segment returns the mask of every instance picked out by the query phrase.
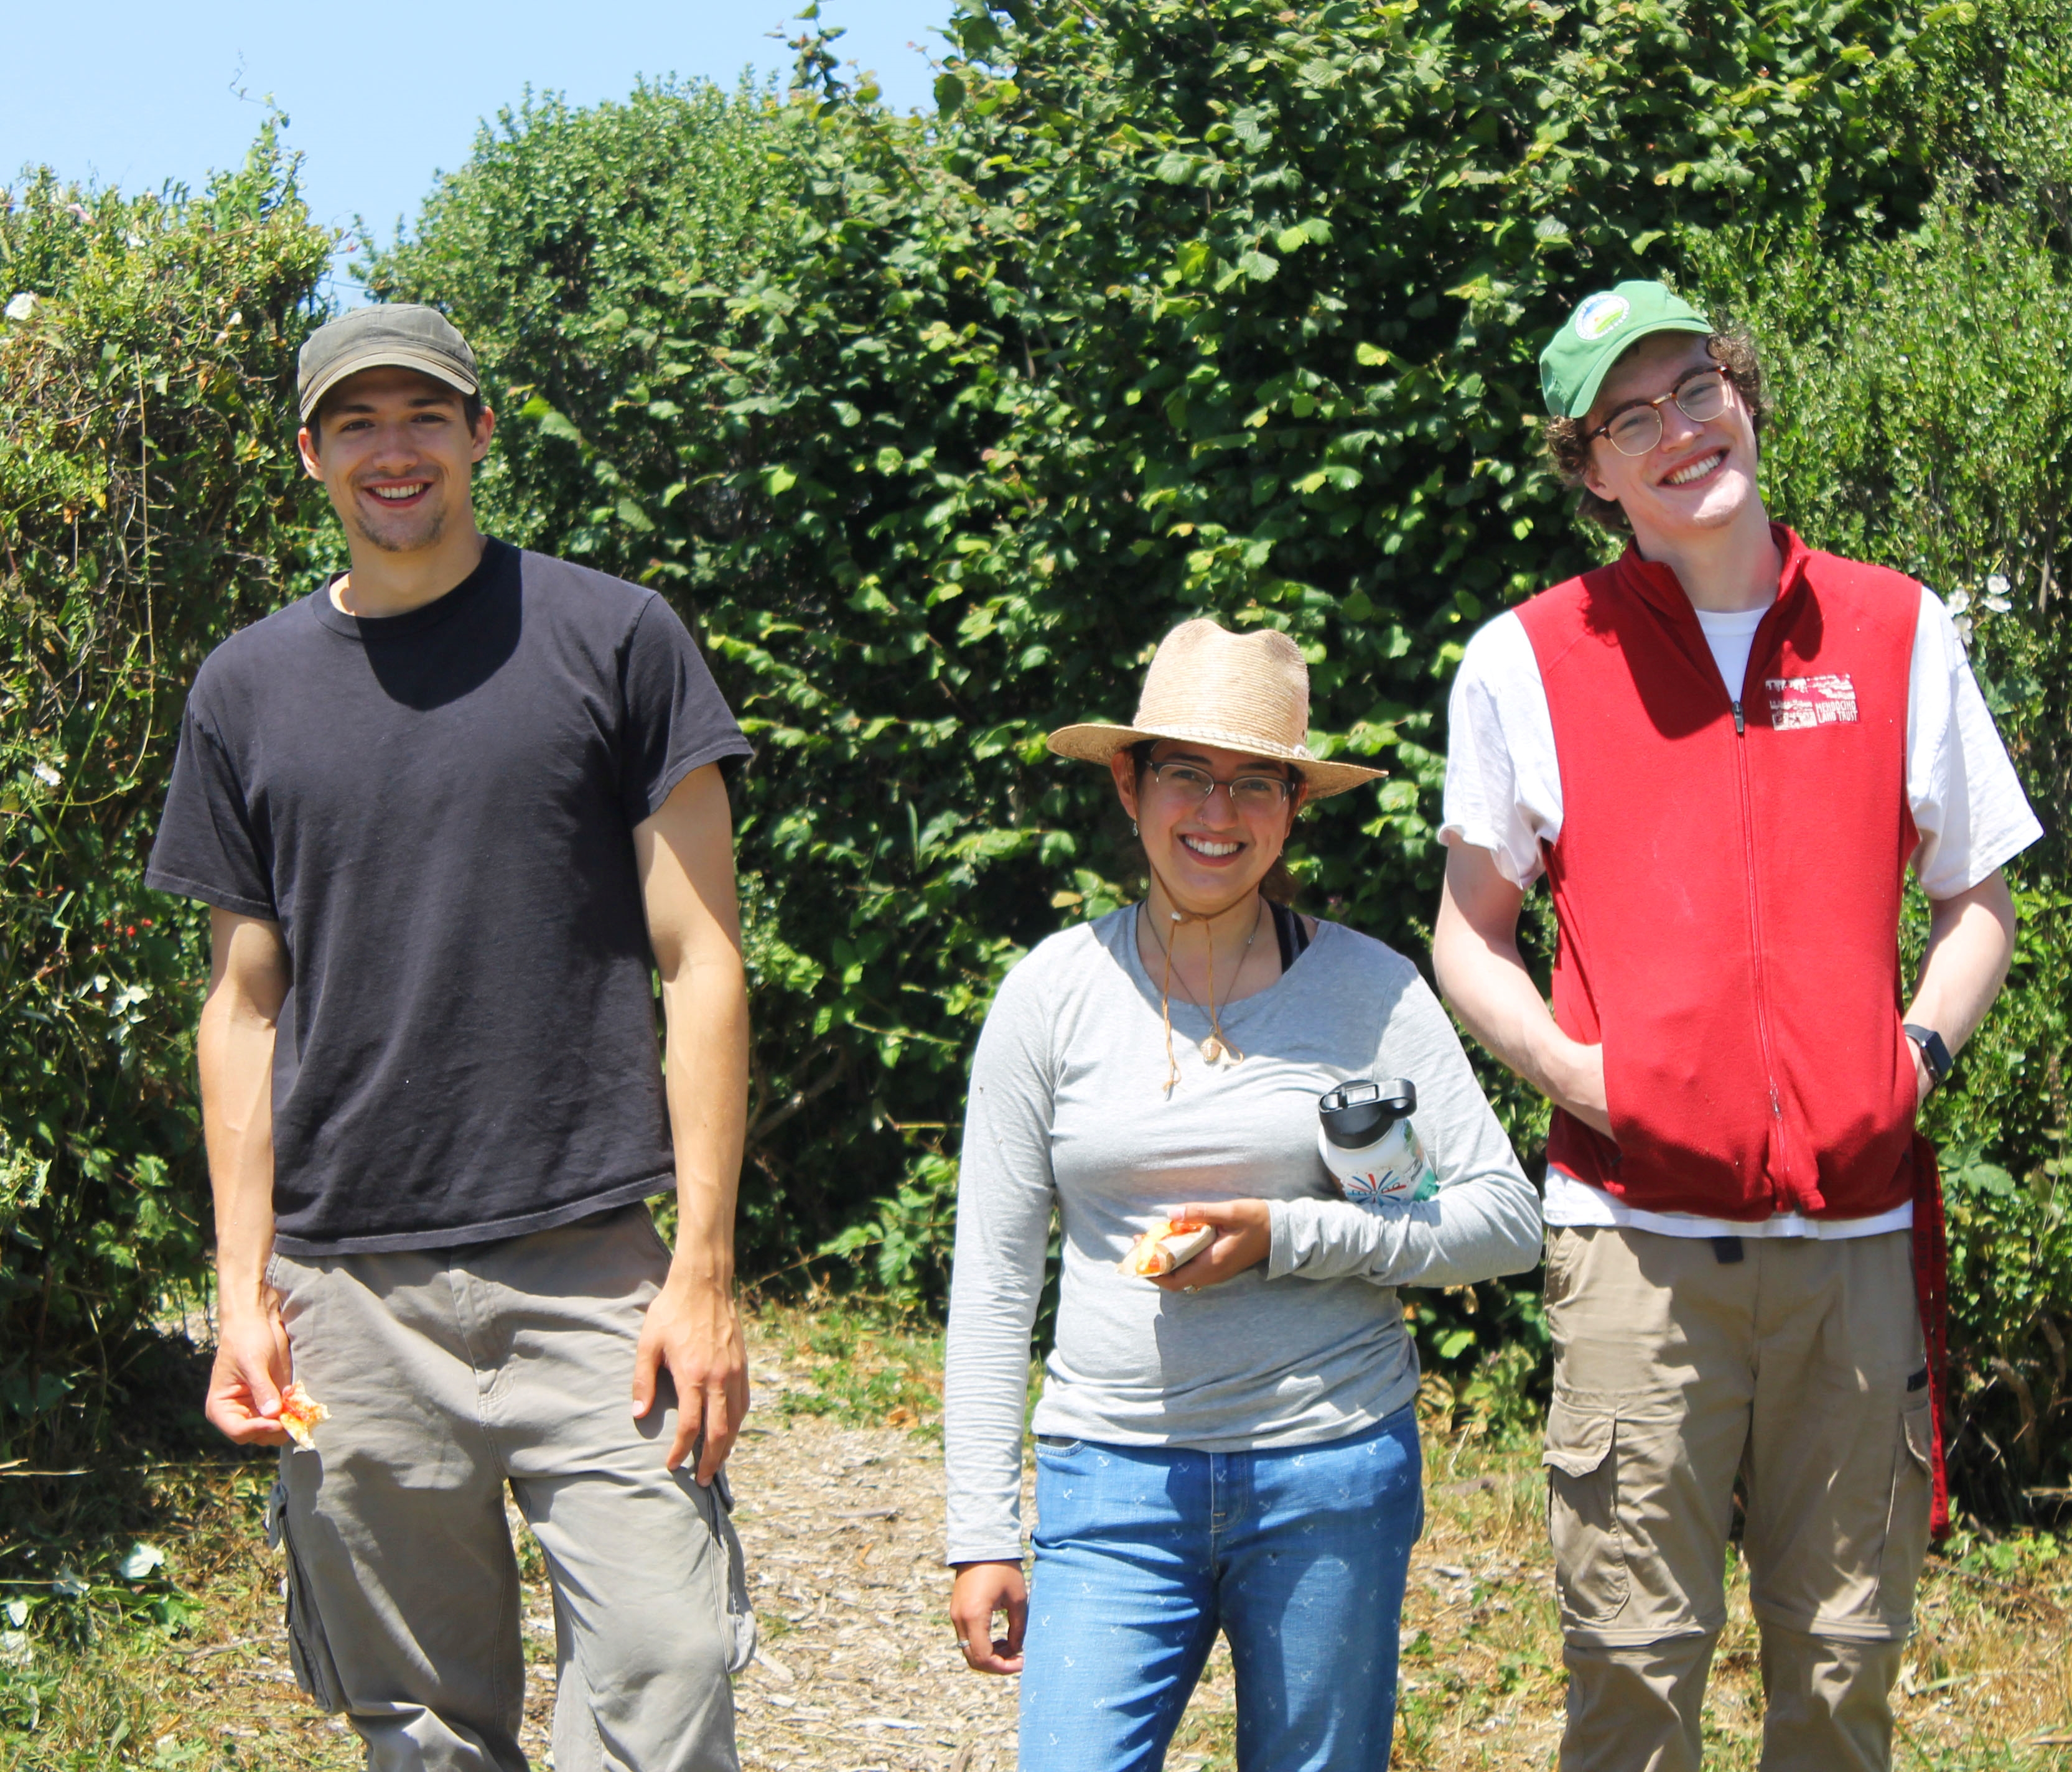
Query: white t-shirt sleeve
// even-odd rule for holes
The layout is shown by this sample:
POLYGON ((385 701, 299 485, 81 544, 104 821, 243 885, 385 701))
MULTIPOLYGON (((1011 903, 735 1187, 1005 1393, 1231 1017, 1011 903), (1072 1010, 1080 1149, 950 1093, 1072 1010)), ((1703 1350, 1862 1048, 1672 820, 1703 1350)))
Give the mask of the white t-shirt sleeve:
POLYGON ((1527 889, 1542 871, 1541 845, 1557 838, 1563 819, 1560 778, 1549 705, 1530 639, 1515 612, 1507 612, 1481 628, 1467 646, 1449 696, 1448 750, 1441 842, 1469 844, 1490 850, 1505 878, 1527 889))
POLYGON ((1923 890, 1932 899, 1951 897, 1980 883, 2042 834, 1972 673, 1961 639, 1941 600, 1924 586, 1910 671, 1907 746, 1907 784, 1910 808, 1920 839, 1912 861, 1923 890))

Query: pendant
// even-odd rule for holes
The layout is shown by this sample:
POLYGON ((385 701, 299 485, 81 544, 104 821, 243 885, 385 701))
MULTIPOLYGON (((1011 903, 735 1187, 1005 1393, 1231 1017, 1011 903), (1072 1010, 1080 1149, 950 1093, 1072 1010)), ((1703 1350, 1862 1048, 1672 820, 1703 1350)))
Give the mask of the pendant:
POLYGON ((1206 1063, 1213 1067, 1221 1068, 1242 1061, 1244 1055, 1212 1033, 1200 1042, 1199 1050, 1206 1063))

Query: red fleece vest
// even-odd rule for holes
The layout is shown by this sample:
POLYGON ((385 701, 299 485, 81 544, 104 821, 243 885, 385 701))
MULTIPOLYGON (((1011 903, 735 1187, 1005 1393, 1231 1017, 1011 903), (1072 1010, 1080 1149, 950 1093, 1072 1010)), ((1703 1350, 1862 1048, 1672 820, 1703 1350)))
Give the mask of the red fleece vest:
POLYGON ((1910 665, 1922 594, 1901 574, 1812 551, 1780 526, 1781 594, 1758 628, 1738 701, 1728 694, 1696 616, 1673 572, 1629 550, 1618 562, 1548 590, 1520 608, 1550 703, 1562 787, 1563 826, 1544 856, 1560 931, 1553 990, 1556 1022, 1577 1040, 1602 1042, 1614 1142, 1557 1110, 1549 1161, 1635 1207, 1753 1222, 1786 1210, 1821 1218, 1865 1217, 1905 1203, 1913 1190, 1914 1063, 1903 1031, 1897 935, 1905 864, 1918 843, 1905 786, 1910 665))

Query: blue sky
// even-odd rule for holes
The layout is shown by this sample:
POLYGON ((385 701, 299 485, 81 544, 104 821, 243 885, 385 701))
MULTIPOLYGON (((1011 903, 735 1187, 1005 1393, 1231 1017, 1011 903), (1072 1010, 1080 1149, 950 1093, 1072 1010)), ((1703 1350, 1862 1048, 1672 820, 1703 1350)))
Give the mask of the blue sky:
MULTIPOLYGON (((140 191, 177 179, 198 186, 211 169, 238 162, 262 118, 266 93, 290 116, 287 143, 305 154, 304 184, 319 221, 343 228, 360 213, 384 240, 400 216, 411 222, 435 172, 465 161, 479 122, 532 88, 562 91, 579 104, 624 95, 639 76, 704 76, 730 85, 745 67, 788 74, 791 53, 767 33, 796 36, 804 0, 512 0, 495 6, 475 0, 357 8, 210 0, 102 0, 76 13, 66 5, 10 6, 0 34, 0 186, 27 165, 47 162, 64 176, 140 191)), ((931 104, 927 54, 939 57, 953 0, 823 0, 823 23, 847 27, 837 52, 878 75, 887 100, 902 109, 931 104)))

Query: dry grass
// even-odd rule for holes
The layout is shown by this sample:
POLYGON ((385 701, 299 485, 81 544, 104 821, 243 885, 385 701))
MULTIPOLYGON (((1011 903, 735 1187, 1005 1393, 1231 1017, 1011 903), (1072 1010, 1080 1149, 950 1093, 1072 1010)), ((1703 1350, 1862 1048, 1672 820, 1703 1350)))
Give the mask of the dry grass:
MULTIPOLYGON (((939 1338, 922 1328, 825 1310, 764 1312, 752 1341, 759 1408, 736 1460, 740 1512, 768 1655, 738 1686, 743 1758, 753 1772, 1008 1772, 1013 1765, 1013 1684, 966 1674, 950 1641, 939 1566, 939 1338)), ((259 1524, 270 1467, 223 1461, 158 1471, 159 1541, 184 1604, 170 1608, 175 1634, 138 1611, 83 1649, 37 1642, 31 1669, 0 1667, 0 1766, 56 1772, 142 1766, 343 1772, 361 1763, 357 1742, 335 1721, 314 1715, 292 1687, 279 1621, 278 1556, 265 1550, 259 1524), (28 1682, 41 1694, 38 1727, 23 1728, 28 1682)), ((1395 1765, 1415 1769, 1547 1769, 1558 1738, 1563 1683, 1542 1521, 1544 1486, 1530 1445, 1428 1434, 1428 1531, 1415 1556, 1403 1628, 1403 1684, 1395 1765)), ((2072 1772, 2072 1541, 2048 1534, 1960 1537, 1931 1564, 1898 1705, 1904 1772, 2072 1772)), ((1729 1564, 1731 1621, 1716 1662, 1708 1728, 1708 1763, 1723 1771, 1755 1767, 1761 1718, 1754 1629, 1738 1560, 1729 1564)), ((1231 1668, 1220 1645, 1175 1742, 1170 1765, 1215 1772, 1234 1766, 1231 1668)), ((542 1766, 552 1685, 551 1610, 536 1551, 522 1538, 531 1683, 527 1745, 542 1766)))

